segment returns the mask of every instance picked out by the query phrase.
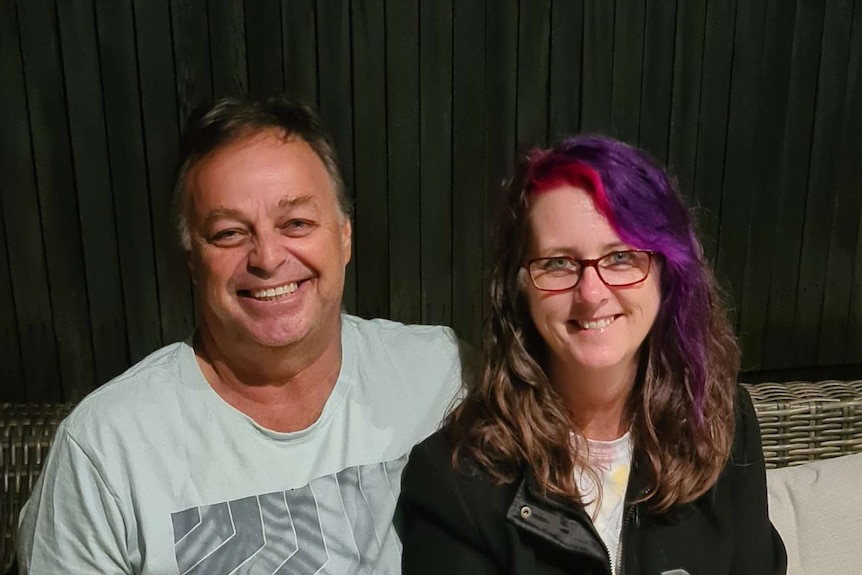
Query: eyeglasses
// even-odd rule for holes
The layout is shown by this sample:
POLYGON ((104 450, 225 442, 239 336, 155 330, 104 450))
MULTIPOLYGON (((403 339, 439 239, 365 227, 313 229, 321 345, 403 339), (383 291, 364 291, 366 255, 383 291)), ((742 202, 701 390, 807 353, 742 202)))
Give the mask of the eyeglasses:
POLYGON ((560 256, 532 259, 525 263, 533 284, 539 290, 552 292, 563 291, 573 288, 579 283, 585 268, 593 267, 601 281, 608 287, 626 287, 635 285, 645 281, 648 277, 654 252, 643 250, 625 250, 612 252, 595 259, 577 259, 564 256, 560 256))

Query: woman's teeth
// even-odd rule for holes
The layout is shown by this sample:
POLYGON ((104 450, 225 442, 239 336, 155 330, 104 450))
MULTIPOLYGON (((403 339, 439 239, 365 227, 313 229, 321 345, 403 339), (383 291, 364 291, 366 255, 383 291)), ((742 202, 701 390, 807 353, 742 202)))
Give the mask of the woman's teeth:
POLYGON ((298 288, 298 282, 293 282, 279 287, 262 290, 252 291, 251 294, 253 298, 266 300, 295 292, 298 288))
POLYGON ((582 321, 578 320, 577 323, 582 329, 589 330, 601 330, 609 326, 616 319, 612 316, 606 318, 590 321, 582 321))

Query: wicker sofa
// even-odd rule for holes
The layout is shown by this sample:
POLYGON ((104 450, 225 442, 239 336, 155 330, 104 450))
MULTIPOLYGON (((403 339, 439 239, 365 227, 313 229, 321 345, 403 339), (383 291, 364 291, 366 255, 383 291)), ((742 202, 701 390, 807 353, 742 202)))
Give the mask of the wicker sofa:
MULTIPOLYGON (((748 385, 757 410, 762 433, 764 454, 767 462, 771 509, 783 502, 773 499, 773 485, 778 485, 778 474, 787 472, 778 469, 804 464, 821 465, 827 460, 862 452, 862 381, 824 381, 820 382, 795 382, 748 385)), ((6 574, 13 562, 18 513, 39 473, 58 424, 72 408, 71 404, 0 404, 0 466, 3 490, 0 505, 0 572, 6 574)), ((789 574, 810 572, 802 570, 795 540, 799 517, 790 516, 780 518, 788 525, 784 525, 772 518, 787 543, 790 562, 789 574)), ((782 475, 782 493, 792 498, 797 496, 783 488, 795 481, 782 475)), ((858 567, 862 562, 858 546, 851 552, 856 554, 858 567)))

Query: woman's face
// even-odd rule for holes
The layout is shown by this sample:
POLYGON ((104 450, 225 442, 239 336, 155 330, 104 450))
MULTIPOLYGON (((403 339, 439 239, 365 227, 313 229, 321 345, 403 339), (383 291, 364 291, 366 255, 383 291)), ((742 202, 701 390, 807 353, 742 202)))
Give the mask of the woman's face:
MULTIPOLYGON (((601 281, 594 267, 584 266, 578 284, 570 289, 558 292, 540 291, 526 276, 524 289, 532 320, 547 346, 550 360, 569 371, 596 371, 611 368, 635 368, 638 351, 655 321, 660 305, 660 271, 654 260, 647 279, 635 286, 610 288, 601 281)), ((565 256, 576 259, 595 259, 616 251, 634 249, 622 241, 602 214, 598 212, 590 195, 582 188, 566 186, 531 195, 528 213, 529 239, 526 259, 557 256, 565 256)))

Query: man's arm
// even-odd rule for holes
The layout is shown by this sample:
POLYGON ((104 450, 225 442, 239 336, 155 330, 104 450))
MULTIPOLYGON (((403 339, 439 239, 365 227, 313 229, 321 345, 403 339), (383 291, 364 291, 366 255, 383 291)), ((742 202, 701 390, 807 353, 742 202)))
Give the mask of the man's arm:
POLYGON ((61 424, 40 477, 21 514, 17 541, 18 563, 23 575, 54 575, 58 573, 74 573, 129 574, 133 573, 126 549, 126 528, 117 497, 109 488, 93 462, 68 433, 64 424, 61 424))

